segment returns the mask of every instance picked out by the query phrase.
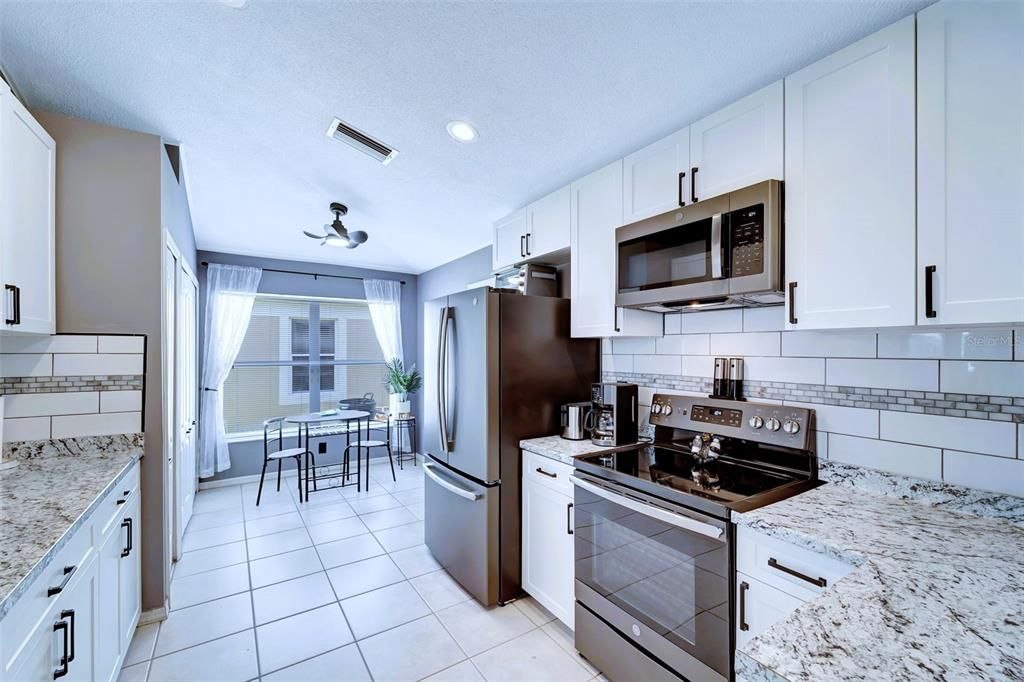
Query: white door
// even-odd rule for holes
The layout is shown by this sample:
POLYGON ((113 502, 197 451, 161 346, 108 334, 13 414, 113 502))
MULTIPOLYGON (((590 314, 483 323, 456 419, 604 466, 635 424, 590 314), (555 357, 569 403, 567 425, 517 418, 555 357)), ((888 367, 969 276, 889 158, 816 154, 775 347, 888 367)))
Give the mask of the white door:
POLYGON ((523 588, 569 627, 574 628, 574 545, 571 530, 571 498, 543 485, 524 480, 522 506, 523 512, 523 588))
POLYGON ((525 238, 527 231, 527 219, 526 208, 517 211, 496 222, 494 226, 494 235, 492 251, 492 267, 495 272, 521 262, 525 259, 525 238))
POLYGON ((671 210, 690 203, 690 128, 684 128, 625 157, 623 164, 622 198, 623 204, 623 223, 627 224, 671 210))
POLYGON ((168 558, 172 560, 179 555, 180 544, 176 537, 175 519, 177 515, 175 496, 177 485, 175 462, 177 432, 175 387, 176 367, 175 360, 176 330, 177 276, 180 258, 168 235, 164 254, 162 303, 163 307, 163 315, 161 373, 164 414, 162 420, 164 440, 163 445, 163 453, 166 459, 164 540, 168 558))
POLYGON ((769 179, 782 180, 784 171, 783 118, 784 114, 783 81, 780 80, 690 125, 690 158, 692 178, 690 201, 707 199, 769 179))
POLYGON ((528 259, 534 260, 569 247, 570 215, 570 188, 568 185, 534 202, 527 207, 527 229, 526 252, 528 259))
POLYGON ((918 13, 918 324, 1004 323, 1024 320, 1024 83, 1024 5, 1020 2, 939 2, 918 13), (926 300, 930 285, 933 291, 930 309, 926 300))
POLYGON ((617 288, 615 231, 622 223, 622 160, 619 160, 571 184, 571 232, 570 269, 571 311, 571 336, 576 337, 638 336, 660 336, 663 330, 662 315, 650 312, 617 308, 615 302, 617 288))
POLYGON ((799 71, 785 80, 785 114, 786 248, 788 329, 875 327, 915 324, 915 18, 910 16, 799 71))
POLYGON ((24 333, 51 334, 55 332, 55 142, 8 89, 6 85, 0 82, 0 212, 0 271, 3 287, 0 309, 0 330, 24 333))
POLYGON ((177 381, 175 389, 177 405, 177 460, 175 468, 177 472, 175 558, 179 557, 181 540, 192 514, 197 482, 196 451, 197 419, 197 310, 197 281, 186 268, 182 267, 178 273, 177 322, 177 338, 175 359, 177 367, 176 375, 177 381))

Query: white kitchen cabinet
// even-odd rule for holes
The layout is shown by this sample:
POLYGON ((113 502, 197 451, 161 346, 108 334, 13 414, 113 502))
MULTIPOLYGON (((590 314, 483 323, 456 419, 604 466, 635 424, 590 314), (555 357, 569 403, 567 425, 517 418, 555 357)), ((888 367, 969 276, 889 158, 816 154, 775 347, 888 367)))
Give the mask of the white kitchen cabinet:
POLYGON ((119 536, 126 544, 120 557, 119 574, 119 617, 122 657, 127 651, 133 637, 141 615, 141 564, 139 546, 141 521, 140 516, 140 499, 137 489, 129 496, 122 521, 118 524, 119 536))
POLYGON ((522 502, 522 588, 569 627, 574 628, 574 547, 572 521, 571 467, 524 451, 524 464, 522 502))
POLYGON ((736 599, 737 609, 736 646, 740 647, 748 641, 764 632, 773 625, 783 619, 804 603, 801 599, 788 594, 742 573, 736 573, 736 599))
POLYGON ((534 202, 527 207, 527 233, 525 243, 526 261, 536 261, 569 248, 570 216, 570 187, 566 186, 534 202))
POLYGON ((494 223, 494 234, 492 252, 492 265, 493 271, 497 272, 523 261, 525 257, 525 236, 527 232, 527 213, 525 207, 494 223))
POLYGON ((55 330, 55 191, 56 143, 15 97, 6 85, 0 81, 0 281, 3 285, 3 297, 0 301, 0 333, 20 333, 53 334, 55 330))
POLYGON ((770 179, 782 180, 784 176, 784 147, 783 143, 784 95, 783 81, 778 81, 692 124, 689 129, 689 154, 691 179, 686 197, 689 203, 713 197, 770 179))
POLYGON ((785 78, 785 133, 787 329, 813 329, 913 325, 915 320, 915 18, 910 16, 785 78))
POLYGON ((621 159, 571 184, 570 280, 571 312, 571 333, 572 337, 661 336, 663 331, 662 315, 652 312, 618 308, 615 304, 617 281, 615 230, 622 224, 623 209, 622 198, 622 178, 623 162, 621 159))
POLYGON ((918 115, 918 208, 917 324, 930 325, 1019 322, 1024 319, 1024 116, 1024 8, 1021 2, 939 2, 918 13, 918 115), (926 301, 930 285, 932 289, 931 307, 926 301))
POLYGON ((104 606, 96 611, 96 679, 105 681, 116 678, 119 663, 127 649, 123 646, 120 623, 120 604, 121 554, 125 545, 120 533, 109 531, 119 527, 121 515, 117 515, 111 522, 108 532, 101 536, 101 543, 97 551, 98 577, 97 586, 98 602, 104 606))
POLYGON ((628 224, 689 204, 690 188, 688 174, 690 170, 690 128, 684 128, 625 157, 623 164, 622 198, 623 202, 623 223, 628 224))

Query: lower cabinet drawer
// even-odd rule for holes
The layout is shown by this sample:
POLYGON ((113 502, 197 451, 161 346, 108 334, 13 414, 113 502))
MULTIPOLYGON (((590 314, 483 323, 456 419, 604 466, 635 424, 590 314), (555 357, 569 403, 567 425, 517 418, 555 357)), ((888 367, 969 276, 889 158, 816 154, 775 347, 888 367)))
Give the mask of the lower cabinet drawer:
POLYGON ((535 482, 558 491, 567 496, 573 497, 573 488, 571 480, 573 467, 565 463, 523 450, 523 474, 524 482, 535 482))
POLYGON ((741 525, 737 530, 737 570, 747 575, 805 601, 810 600, 853 570, 853 566, 820 554, 759 533, 741 525))
POLYGON ((125 476, 105 497, 100 503, 94 515, 94 525, 98 533, 106 533, 109 525, 123 510, 131 497, 139 495, 139 464, 135 463, 125 476))
POLYGON ((736 645, 739 647, 768 629, 776 623, 784 619, 804 602, 795 597, 740 572, 736 580, 736 645))

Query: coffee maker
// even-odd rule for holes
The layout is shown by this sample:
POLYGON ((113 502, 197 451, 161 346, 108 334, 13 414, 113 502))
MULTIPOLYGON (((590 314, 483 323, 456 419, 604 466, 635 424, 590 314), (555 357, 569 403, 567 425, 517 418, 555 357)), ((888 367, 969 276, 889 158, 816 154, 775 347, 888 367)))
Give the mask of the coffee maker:
POLYGON ((614 447, 632 444, 637 441, 638 431, 638 385, 619 382, 602 382, 592 384, 591 402, 593 407, 589 416, 593 444, 614 447))

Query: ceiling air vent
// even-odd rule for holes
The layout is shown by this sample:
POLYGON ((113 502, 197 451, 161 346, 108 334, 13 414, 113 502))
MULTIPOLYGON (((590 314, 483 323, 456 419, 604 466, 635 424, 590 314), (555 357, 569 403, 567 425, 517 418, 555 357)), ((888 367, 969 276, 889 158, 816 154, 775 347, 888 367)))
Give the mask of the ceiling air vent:
POLYGON ((327 131, 327 136, 344 143, 386 165, 390 163, 399 152, 335 117, 327 131))

